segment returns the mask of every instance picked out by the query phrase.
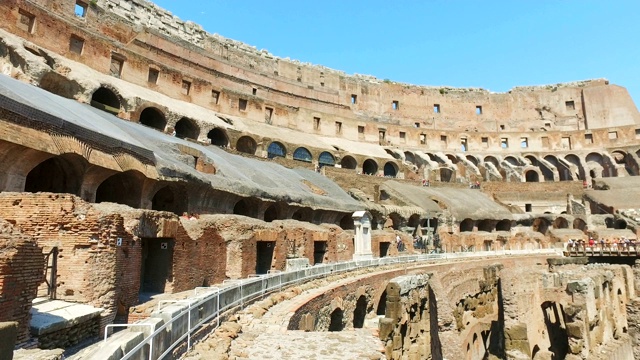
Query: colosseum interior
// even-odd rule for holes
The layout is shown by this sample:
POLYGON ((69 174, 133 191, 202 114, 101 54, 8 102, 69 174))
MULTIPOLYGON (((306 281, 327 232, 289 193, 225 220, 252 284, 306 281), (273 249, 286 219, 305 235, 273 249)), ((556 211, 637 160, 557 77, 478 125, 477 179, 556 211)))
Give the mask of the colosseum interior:
POLYGON ((311 359, 640 359, 639 311, 640 265, 636 243, 640 228, 640 114, 626 88, 598 79, 551 85, 516 87, 503 94, 480 89, 418 86, 363 76, 285 59, 206 31, 144 0, 2 0, 0 12, 0 204, 0 359, 311 359), (216 314, 192 330, 192 322, 204 317, 209 299, 215 299, 216 314), (184 337, 176 338, 177 320, 186 310, 189 321, 184 337), (239 292, 239 300, 222 310, 223 293, 239 292), (286 286, 282 278, 300 273, 317 274, 286 286), (269 284, 277 278, 280 284, 245 295, 255 283, 269 284))

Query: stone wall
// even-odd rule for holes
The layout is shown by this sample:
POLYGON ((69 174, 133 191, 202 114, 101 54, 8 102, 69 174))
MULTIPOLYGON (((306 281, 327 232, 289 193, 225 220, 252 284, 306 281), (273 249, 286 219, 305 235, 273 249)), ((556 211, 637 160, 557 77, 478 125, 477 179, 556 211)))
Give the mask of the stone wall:
MULTIPOLYGON (((30 312, 32 305, 32 300, 37 296, 37 288, 44 279, 45 264, 41 246, 37 243, 36 239, 21 232, 18 226, 14 226, 8 221, 0 220, 0 322, 17 322, 17 342, 21 343, 29 340, 29 322, 31 318, 30 312)), ((2 331, 11 333, 7 327, 2 331)), ((6 339, 12 338, 7 335, 6 339)))
POLYGON ((437 300, 428 285, 430 275, 426 274, 401 276, 390 280, 386 288, 386 307, 384 318, 380 318, 379 329, 379 336, 385 346, 385 354, 387 359, 423 359, 432 358, 437 359, 442 357, 442 352, 437 330, 437 300))
POLYGON ((55 348, 67 349, 89 338, 96 338, 100 332, 100 316, 79 323, 64 329, 37 336, 38 348, 43 349, 57 349, 55 348))

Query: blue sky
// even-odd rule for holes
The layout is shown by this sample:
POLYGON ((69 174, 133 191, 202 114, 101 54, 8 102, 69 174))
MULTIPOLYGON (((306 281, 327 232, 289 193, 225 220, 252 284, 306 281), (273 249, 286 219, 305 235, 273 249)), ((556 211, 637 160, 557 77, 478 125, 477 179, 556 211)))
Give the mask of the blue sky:
POLYGON ((559 1, 543 0, 480 1, 462 0, 349 1, 327 0, 319 1, 261 0, 157 0, 153 2, 185 20, 191 20, 201 25, 205 30, 267 50, 275 55, 326 66, 351 74, 355 73, 372 75, 378 78, 421 85, 468 87, 480 87, 497 92, 504 92, 515 86, 551 84, 595 78, 607 78, 613 83, 626 87, 638 106, 640 102, 640 1, 606 0, 559 1))

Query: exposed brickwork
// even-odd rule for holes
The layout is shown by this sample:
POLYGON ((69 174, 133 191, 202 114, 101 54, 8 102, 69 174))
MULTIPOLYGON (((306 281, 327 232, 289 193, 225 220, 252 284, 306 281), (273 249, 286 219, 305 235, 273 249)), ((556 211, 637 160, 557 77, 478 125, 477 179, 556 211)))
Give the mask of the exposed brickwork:
POLYGON ((22 234, 8 222, 0 219, 0 322, 14 321, 18 323, 18 329, 17 344, 27 341, 29 337, 29 327, 31 303, 36 296, 38 286, 44 279, 44 269, 45 265, 42 250, 34 238, 22 234))

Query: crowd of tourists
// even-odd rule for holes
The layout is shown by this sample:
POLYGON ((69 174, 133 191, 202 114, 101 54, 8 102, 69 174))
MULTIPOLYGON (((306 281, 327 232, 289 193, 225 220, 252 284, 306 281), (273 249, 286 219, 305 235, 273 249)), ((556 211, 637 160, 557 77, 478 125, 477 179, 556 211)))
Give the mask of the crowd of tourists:
POLYGON ((624 237, 611 239, 603 239, 595 240, 594 238, 590 237, 588 241, 581 239, 569 239, 567 245, 567 250, 572 251, 627 251, 629 250, 636 251, 637 242, 633 239, 629 239, 624 237))

